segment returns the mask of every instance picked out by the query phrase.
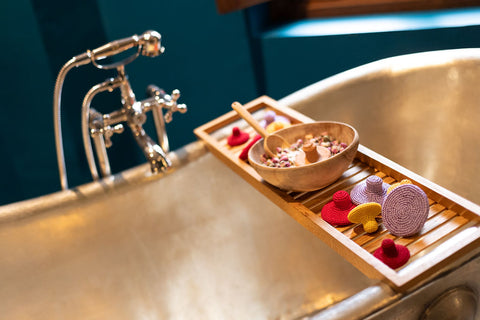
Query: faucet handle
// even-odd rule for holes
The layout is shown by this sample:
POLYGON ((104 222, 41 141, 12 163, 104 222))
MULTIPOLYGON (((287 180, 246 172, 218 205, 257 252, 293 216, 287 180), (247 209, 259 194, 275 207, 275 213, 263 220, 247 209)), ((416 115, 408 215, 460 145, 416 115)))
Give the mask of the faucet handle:
POLYGON ((172 121, 172 116, 173 112, 177 112, 177 111, 183 114, 187 112, 187 106, 184 104, 178 104, 177 101, 180 97, 180 92, 178 89, 174 89, 176 90, 173 90, 171 96, 171 100, 166 103, 167 109, 167 111, 164 116, 166 122, 168 123, 172 121))
POLYGON ((104 130, 105 144, 107 148, 111 147, 112 145, 111 136, 112 138, 113 134, 118 134, 123 133, 124 129, 123 125, 122 124, 118 124, 114 126, 107 126, 104 130))
POLYGON ((154 85, 149 85, 146 90, 148 97, 154 97, 157 103, 157 106, 161 109, 163 108, 168 110, 164 113, 163 119, 168 123, 172 121, 172 115, 174 112, 187 113, 187 106, 184 104, 178 104, 177 102, 180 97, 180 91, 177 89, 173 90, 171 95, 165 93, 165 91, 154 85))
POLYGON ((96 129, 92 129, 91 132, 92 137, 103 135, 103 136, 105 140, 105 147, 110 148, 112 145, 111 137, 112 137, 114 133, 119 134, 123 132, 124 128, 122 124, 118 124, 114 126, 113 127, 109 125, 102 128, 96 129))

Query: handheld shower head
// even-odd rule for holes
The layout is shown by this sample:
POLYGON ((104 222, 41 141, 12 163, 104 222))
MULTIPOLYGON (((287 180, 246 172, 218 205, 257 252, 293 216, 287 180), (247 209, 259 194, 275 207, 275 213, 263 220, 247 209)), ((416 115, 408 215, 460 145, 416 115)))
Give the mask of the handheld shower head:
POLYGON ((161 46, 161 36, 158 32, 151 30, 147 31, 145 31, 141 36, 139 42, 141 46, 142 50, 141 51, 142 55, 150 57, 155 57, 161 54, 165 51, 165 48, 161 46))
POLYGON ((73 62, 76 66, 85 64, 92 63, 98 68, 103 69, 112 69, 129 63, 136 59, 141 54, 148 57, 155 57, 164 52, 165 48, 161 46, 161 36, 157 31, 150 30, 143 33, 139 36, 137 35, 113 41, 95 49, 83 53, 72 58, 73 62), (111 64, 99 64, 100 60, 120 54, 132 48, 136 48, 136 50, 133 54, 122 60, 111 64))

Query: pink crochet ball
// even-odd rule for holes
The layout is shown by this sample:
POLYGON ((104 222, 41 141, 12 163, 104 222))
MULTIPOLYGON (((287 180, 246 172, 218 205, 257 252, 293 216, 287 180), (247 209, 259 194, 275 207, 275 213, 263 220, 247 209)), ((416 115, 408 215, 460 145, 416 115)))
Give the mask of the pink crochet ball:
POLYGON ((429 208, 428 198, 424 191, 417 186, 409 184, 401 185, 392 190, 386 197, 382 207, 382 219, 384 225, 390 233, 396 236, 412 236, 420 231, 428 218, 429 208))
POLYGON ((388 187, 391 185, 384 183, 382 179, 375 175, 370 176, 364 181, 356 185, 352 190, 350 194, 353 202, 357 205, 363 204, 364 203, 375 202, 382 205, 384 199, 387 193, 388 187))
POLYGON ((332 225, 337 226, 344 226, 352 223, 348 220, 348 213, 356 206, 352 202, 349 195, 346 191, 341 190, 334 193, 332 197, 332 201, 328 202, 321 210, 321 215, 322 219, 332 225))
POLYGON ((234 127, 232 130, 232 134, 227 138, 227 143, 231 146, 235 146, 240 145, 246 142, 249 138, 249 134, 240 130, 238 127, 234 127))
POLYGON ((392 239, 388 238, 383 240, 381 246, 373 254, 373 255, 391 268, 396 269, 406 264, 410 257, 410 252, 405 246, 396 244, 392 239))

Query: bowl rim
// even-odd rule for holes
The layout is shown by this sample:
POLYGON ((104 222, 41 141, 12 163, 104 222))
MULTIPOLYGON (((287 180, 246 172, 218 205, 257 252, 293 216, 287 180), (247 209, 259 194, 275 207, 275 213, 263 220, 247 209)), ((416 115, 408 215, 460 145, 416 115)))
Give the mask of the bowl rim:
POLYGON ((313 121, 315 122, 298 123, 282 129, 275 131, 275 134, 277 134, 290 130, 295 127, 306 125, 311 125, 320 123, 327 124, 338 124, 346 127, 352 130, 354 134, 353 140, 347 147, 347 148, 325 160, 321 161, 300 166, 284 167, 280 168, 267 166, 260 162, 255 160, 251 155, 253 151, 257 144, 261 143, 263 149, 263 144, 264 138, 259 139, 248 151, 248 159, 250 164, 257 166, 265 170, 286 171, 291 171, 300 170, 311 167, 315 166, 324 165, 329 162, 331 162, 343 154, 348 150, 354 148, 358 148, 359 139, 359 135, 356 129, 352 126, 346 123, 337 121, 313 121))

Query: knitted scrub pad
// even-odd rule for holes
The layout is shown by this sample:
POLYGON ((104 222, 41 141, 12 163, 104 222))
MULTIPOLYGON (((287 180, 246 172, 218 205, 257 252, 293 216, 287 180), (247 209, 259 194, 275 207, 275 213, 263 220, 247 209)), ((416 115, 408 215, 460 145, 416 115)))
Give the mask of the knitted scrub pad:
POLYGON ((386 195, 389 184, 383 182, 381 178, 375 175, 371 175, 365 180, 355 186, 350 193, 351 197, 353 203, 357 205, 370 202, 375 202, 382 205, 384 198, 386 195))
POLYGON ((404 265, 410 258, 410 254, 409 250, 405 246, 397 244, 391 239, 388 238, 383 240, 381 246, 372 254, 377 258, 393 269, 396 269, 404 265))
POLYGON ((352 223, 348 220, 348 213, 356 206, 351 201, 349 194, 345 190, 341 190, 334 193, 332 197, 332 201, 329 202, 322 208, 321 213, 322 219, 323 219, 330 224, 336 226, 344 226, 352 223))
POLYGON ((416 186, 411 184, 405 184, 397 187, 388 194, 383 204, 382 211, 382 217, 384 225, 390 233, 396 236, 412 236, 420 231, 427 220, 429 209, 428 197, 423 190, 416 186))

